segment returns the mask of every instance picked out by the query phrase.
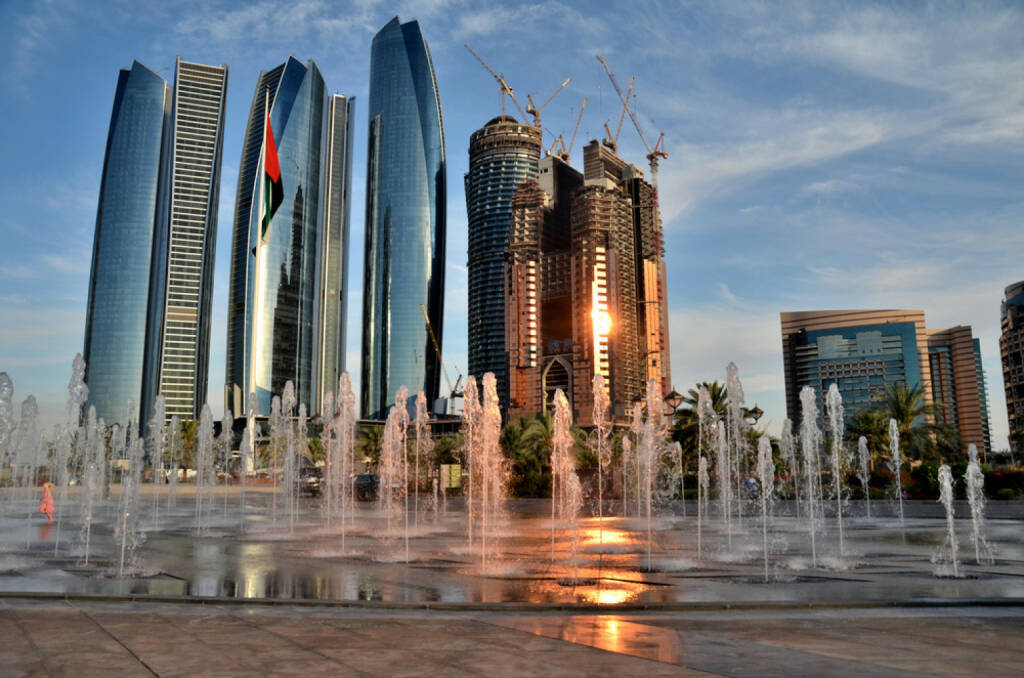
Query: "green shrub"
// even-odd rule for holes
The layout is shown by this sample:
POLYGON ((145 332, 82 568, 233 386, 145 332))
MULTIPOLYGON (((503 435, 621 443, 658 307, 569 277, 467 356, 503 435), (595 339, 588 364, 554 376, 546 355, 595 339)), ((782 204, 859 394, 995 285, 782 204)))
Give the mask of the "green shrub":
POLYGON ((1011 488, 1003 488, 998 490, 995 494, 995 498, 999 500, 1011 500, 1015 498, 1016 492, 1011 488))

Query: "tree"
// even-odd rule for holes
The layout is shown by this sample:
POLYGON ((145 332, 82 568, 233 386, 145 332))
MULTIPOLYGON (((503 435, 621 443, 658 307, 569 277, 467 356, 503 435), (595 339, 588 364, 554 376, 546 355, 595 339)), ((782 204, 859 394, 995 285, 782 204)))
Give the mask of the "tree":
POLYGON ((380 458, 383 439, 383 426, 375 423, 366 425, 360 426, 358 433, 358 448, 364 460, 368 460, 374 464, 378 463, 380 458))
MULTIPOLYGON (((179 422, 182 446, 181 444, 179 463, 180 467, 187 469, 191 468, 195 462, 195 450, 196 440, 199 428, 199 421, 195 419, 183 419, 179 422)), ((187 472, 182 476, 187 480, 187 472)))
POLYGON ((907 458, 926 459, 955 456, 960 450, 959 436, 953 427, 941 422, 942 412, 940 406, 925 403, 925 390, 919 383, 909 387, 904 383, 899 382, 886 385, 882 401, 883 408, 888 417, 895 420, 900 433, 901 450, 907 458))
POLYGON ((858 409, 848 419, 845 430, 847 439, 855 444, 862 436, 866 438, 871 462, 871 470, 874 470, 876 462, 880 461, 883 457, 888 457, 889 442, 888 433, 888 412, 878 406, 858 409))
POLYGON ((310 457, 314 463, 321 463, 325 461, 325 452, 323 444, 319 437, 311 437, 307 439, 307 450, 310 457))

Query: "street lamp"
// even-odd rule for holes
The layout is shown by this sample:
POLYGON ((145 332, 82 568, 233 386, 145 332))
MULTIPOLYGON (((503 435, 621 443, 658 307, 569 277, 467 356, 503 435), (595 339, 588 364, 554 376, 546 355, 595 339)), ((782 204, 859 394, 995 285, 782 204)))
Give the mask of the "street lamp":
POLYGON ((683 400, 683 396, 674 389, 664 397, 665 402, 672 408, 673 412, 675 412, 681 404, 683 400))
POLYGON ((764 412, 755 403, 755 407, 748 411, 749 416, 754 420, 754 424, 756 425, 760 418, 763 416, 764 412))

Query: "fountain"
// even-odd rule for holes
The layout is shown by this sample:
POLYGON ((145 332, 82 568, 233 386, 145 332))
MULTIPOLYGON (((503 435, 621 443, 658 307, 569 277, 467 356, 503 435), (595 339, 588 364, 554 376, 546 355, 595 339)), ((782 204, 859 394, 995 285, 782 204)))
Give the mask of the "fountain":
POLYGON ((870 520, 871 516, 870 493, 869 483, 870 477, 869 467, 870 461, 870 456, 866 437, 860 436, 858 440, 858 446, 859 468, 857 475, 861 483, 866 505, 866 517, 870 520))
POLYGON ((424 391, 419 391, 416 398, 415 407, 416 414, 414 422, 415 428, 414 488, 414 525, 419 526, 419 504, 421 459, 426 452, 428 434, 427 433, 427 400, 424 391))
POLYGON ((742 406, 745 398, 736 363, 729 362, 726 369, 726 387, 728 402, 726 410, 727 420, 727 430, 729 442, 729 467, 731 476, 735 482, 735 487, 731 494, 736 503, 735 512, 737 527, 741 532, 743 528, 743 488, 744 480, 747 476, 747 448, 744 419, 742 415, 742 406))
MULTIPOLYGON (((555 412, 553 424, 551 466, 553 471, 553 481, 557 482, 559 502, 558 516, 569 533, 571 542, 570 563, 572 574, 571 581, 574 585, 577 581, 577 560, 579 540, 579 515, 582 504, 582 489, 576 471, 572 451, 574 443, 571 431, 572 421, 568 400, 559 388, 554 396, 555 412)), ((554 558, 554 531, 552 531, 552 558, 554 558)))
POLYGON ((180 461, 184 444, 181 428, 181 423, 177 415, 173 415, 169 424, 168 441, 168 486, 167 509, 169 513, 176 505, 177 491, 180 461))
POLYGON ((709 486, 708 463, 706 456, 700 455, 698 463, 698 508, 697 541, 698 559, 703 559, 702 539, 702 535, 704 520, 707 513, 707 506, 709 494, 709 486))
POLYGON ((889 419, 889 430, 891 461, 887 464, 895 477, 895 483, 894 494, 897 501, 899 522, 902 533, 905 528, 904 519, 902 478, 901 474, 902 460, 900 453, 900 434, 898 425, 895 419, 889 419))
POLYGON ((83 552, 82 564, 87 567, 89 563, 92 528, 99 504, 102 500, 102 468, 105 462, 106 429, 102 420, 97 421, 95 407, 89 407, 86 440, 83 481, 85 493, 83 501, 82 522, 80 536, 83 552))
POLYGON ((592 388, 594 403, 594 428, 593 437, 597 463, 598 488, 597 495, 597 512, 599 520, 599 541, 603 545, 604 468, 610 464, 610 454, 608 439, 612 429, 612 423, 609 415, 611 406, 610 399, 603 375, 598 374, 593 377, 592 388))
POLYGON ((721 517, 726 529, 729 550, 732 549, 733 530, 731 519, 731 494, 732 488, 730 471, 727 435, 724 426, 718 426, 717 431, 717 458, 716 467, 717 471, 716 478, 721 517))
POLYGON ((839 541, 839 556, 845 555, 845 541, 843 517, 843 509, 846 498, 844 485, 843 481, 847 464, 846 454, 844 448, 844 418, 842 400, 837 383, 833 382, 829 388, 826 401, 831 435, 831 459, 832 491, 835 501, 839 541))
MULTIPOLYGON (((153 416, 149 424, 149 456, 152 472, 152 484, 157 485, 160 481, 160 473, 164 465, 165 439, 166 405, 165 395, 159 394, 155 400, 153 416)), ((159 528, 159 492, 153 491, 152 519, 154 526, 159 528)))
POLYGON ((759 482, 759 491, 761 507, 763 555, 764 565, 764 580, 766 584, 769 580, 769 553, 768 526, 771 503, 774 492, 774 480, 775 468, 772 456, 772 446, 768 436, 764 435, 758 441, 758 458, 757 467, 759 482))
POLYGON ((940 489, 940 501, 944 506, 946 518, 946 536, 943 543, 932 557, 932 562, 936 564, 936 576, 946 576, 959 577, 958 544, 955 529, 954 502, 952 483, 953 483, 951 470, 948 465, 944 464, 939 467, 938 478, 940 489))
POLYGON ((799 469, 799 465, 796 458, 795 443, 792 431, 792 421, 788 418, 783 421, 783 425, 780 440, 780 457, 787 467, 789 475, 791 479, 793 490, 793 496, 796 518, 800 517, 799 469))
POLYGON ((214 435, 212 415, 208 405, 204 405, 201 411, 199 428, 195 448, 195 465, 196 469, 195 484, 195 529, 197 534, 201 534, 209 528, 209 516, 215 483, 214 464, 214 435))
POLYGON ((800 391, 801 415, 800 440, 805 472, 806 521, 811 547, 812 566, 816 568, 818 563, 817 544, 817 534, 822 528, 824 523, 821 479, 819 461, 821 434, 817 423, 818 415, 815 390, 805 385, 800 391))
POLYGON ((404 524, 406 563, 409 558, 407 512, 408 503, 407 442, 407 431, 409 420, 407 407, 408 389, 403 386, 398 389, 394 406, 390 407, 384 429, 381 449, 380 470, 380 489, 378 497, 378 503, 387 520, 387 533, 390 538, 393 525, 402 516, 404 524))
POLYGON ((977 564, 992 565, 994 561, 992 550, 985 536, 984 513, 986 499, 984 493, 984 477, 978 461, 978 451, 975 444, 971 443, 968 449, 969 461, 965 475, 968 502, 970 507, 972 526, 972 541, 975 551, 975 559, 977 564))

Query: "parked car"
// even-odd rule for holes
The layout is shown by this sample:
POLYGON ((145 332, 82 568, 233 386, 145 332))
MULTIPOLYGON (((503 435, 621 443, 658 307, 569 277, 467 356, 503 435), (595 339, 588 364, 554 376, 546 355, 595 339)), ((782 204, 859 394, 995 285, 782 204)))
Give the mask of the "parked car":
POLYGON ((316 466, 304 466, 298 470, 295 483, 296 485, 296 495, 300 495, 320 496, 322 490, 323 480, 323 472, 321 468, 316 466))
POLYGON ((352 476, 352 483, 353 489, 356 498, 360 501, 376 501, 379 487, 379 475, 372 473, 366 472, 352 476))

